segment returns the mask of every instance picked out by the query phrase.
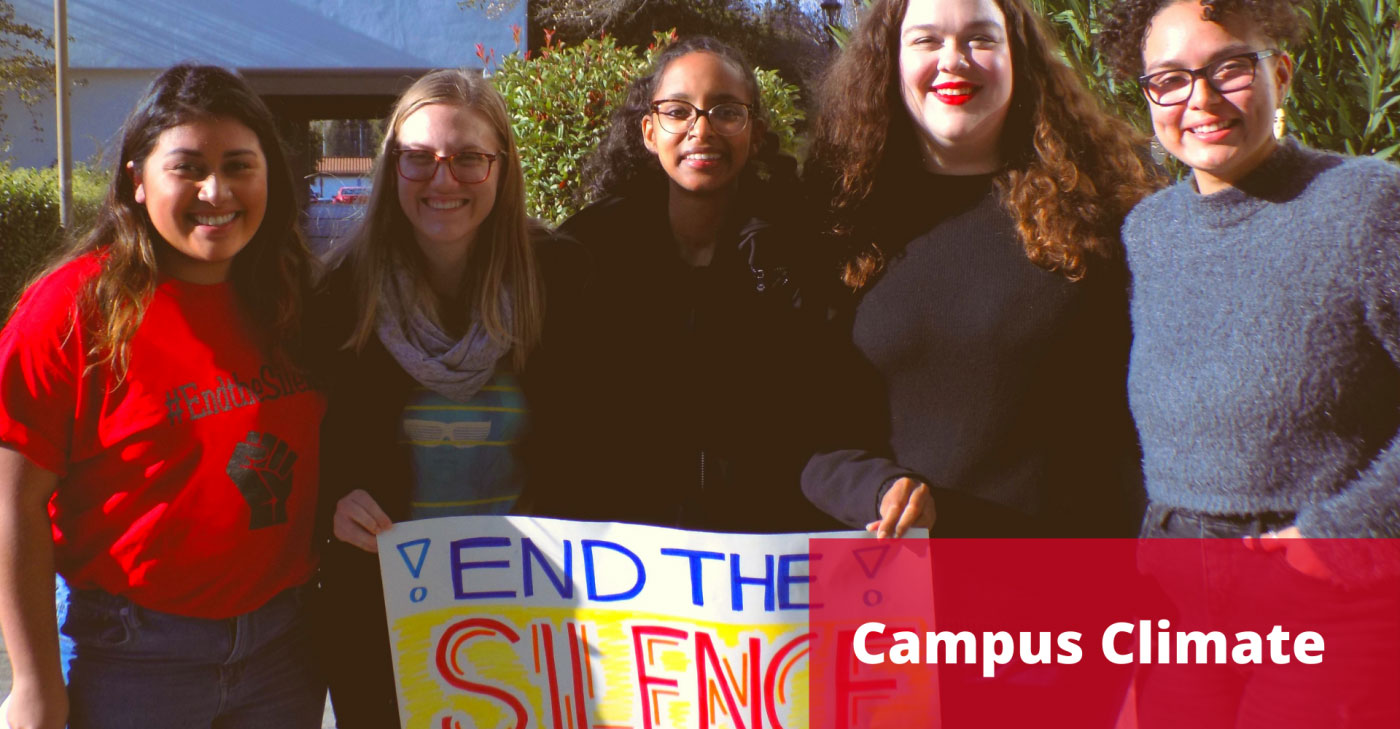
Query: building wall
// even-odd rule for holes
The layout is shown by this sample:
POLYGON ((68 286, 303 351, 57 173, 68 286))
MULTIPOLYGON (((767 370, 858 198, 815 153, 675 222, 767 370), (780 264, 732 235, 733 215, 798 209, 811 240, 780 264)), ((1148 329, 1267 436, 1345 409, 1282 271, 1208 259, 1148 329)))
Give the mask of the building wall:
MULTIPOLYGON (((161 68, 187 59, 245 69, 426 68, 473 64, 476 42, 504 53, 514 48, 510 24, 525 25, 525 0, 499 18, 489 19, 479 11, 459 9, 456 0, 149 0, 68 0, 71 65, 77 68, 161 68)), ((51 0, 13 0, 18 21, 51 31, 53 13, 51 0)))
MULTIPOLYGON (((74 88, 71 99, 70 120, 72 159, 81 162, 113 161, 117 155, 118 133, 121 123, 133 107, 136 100, 158 73, 153 70, 120 69, 75 71, 73 75, 84 84, 74 88)), ((12 96, 6 98, 4 107, 8 116, 4 131, 11 136, 10 161, 16 166, 45 167, 54 165, 58 156, 54 122, 55 110, 52 100, 34 108, 32 115, 12 96), (31 121, 39 125, 38 132, 32 127, 31 121)))
MULTIPOLYGON (((164 67, 183 61, 217 64, 243 70, 259 89, 269 83, 271 93, 308 95, 379 94, 430 68, 480 65, 475 44, 496 49, 499 55, 514 49, 511 24, 525 25, 526 0, 499 18, 489 20, 480 11, 460 9, 452 0, 67 0, 71 75, 87 82, 71 92, 74 159, 86 159, 115 135, 121 122, 147 84, 164 67)), ((56 160, 51 99, 34 112, 44 132, 36 136, 24 107, 7 95, 5 131, 13 139, 9 158, 20 166, 45 166, 56 160)), ((13 0, 18 21, 53 32, 52 0, 13 0)))

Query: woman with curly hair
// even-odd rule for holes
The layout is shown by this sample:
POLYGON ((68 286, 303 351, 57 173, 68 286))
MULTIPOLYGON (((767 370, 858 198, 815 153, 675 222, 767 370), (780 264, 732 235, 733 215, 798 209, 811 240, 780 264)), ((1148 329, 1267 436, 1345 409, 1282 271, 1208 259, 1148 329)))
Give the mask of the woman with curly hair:
POLYGON ((1227 529, 1238 534, 1273 532, 1286 537, 1400 537, 1400 404, 1400 323, 1395 316, 1400 273, 1400 171, 1392 164, 1311 150, 1291 139, 1274 137, 1275 118, 1292 80, 1293 62, 1280 45, 1300 38, 1301 18, 1289 0, 1132 1, 1116 5, 1101 41, 1121 76, 1138 78, 1148 100, 1154 128, 1163 147, 1192 170, 1187 179, 1141 203, 1124 223, 1124 239, 1135 283, 1132 310, 1135 333, 1129 395, 1142 438, 1150 508, 1144 534, 1175 536, 1227 529))
POLYGON ((712 39, 696 36, 676 42, 659 54, 650 72, 634 81, 584 172, 593 203, 560 227, 592 253, 595 271, 570 369, 572 401, 561 441, 569 456, 556 452, 550 460, 568 468, 542 477, 531 498, 534 514, 737 531, 807 530, 831 524, 802 498, 798 478, 802 462, 799 369, 804 326, 798 283, 805 276, 794 253, 799 217, 794 159, 778 154, 776 136, 768 133, 753 68, 732 48, 712 39))
POLYGON ((912 525, 932 526, 936 536, 1120 535, 1132 523, 1135 445, 1124 393, 1128 345, 1127 296, 1118 232, 1123 215, 1159 182, 1129 126, 1103 112, 1072 69, 1062 62, 1046 24, 1021 0, 875 0, 824 82, 808 177, 831 202, 831 230, 845 251, 843 281, 860 295, 849 320, 864 376, 847 377, 847 390, 879 382, 851 399, 882 406, 850 421, 850 434, 810 460, 803 474, 803 489, 812 501, 843 521, 896 536, 912 525))
POLYGON ((0 619, 15 681, 0 726, 89 729, 95 727, 318 727, 326 696, 307 641, 304 588, 315 568, 312 540, 318 477, 318 433, 326 401, 309 386, 301 365, 303 308, 313 263, 298 229, 293 177, 270 112, 243 78, 219 67, 179 65, 160 73, 125 122, 107 196, 93 228, 27 289, 0 335, 0 619), (61 672, 52 592, 55 569, 73 589, 62 629, 76 644, 67 687, 61 672))
MULTIPOLYGON (((1362 554, 1388 542, 1319 540, 1340 537, 1400 537, 1400 204, 1400 169, 1384 162, 1313 150, 1289 138, 1276 138, 1276 119, 1293 77, 1293 62, 1282 46, 1301 39, 1302 18, 1293 0, 1128 0, 1113 7, 1100 41, 1118 73, 1141 84, 1161 146, 1190 169, 1189 177, 1143 201, 1125 220, 1123 238, 1133 279, 1130 402, 1141 438, 1149 505, 1141 534, 1154 537, 1243 537, 1279 557, 1263 586, 1238 579, 1216 582, 1205 605, 1182 601, 1183 620, 1215 625, 1241 605, 1282 604, 1305 606, 1309 624, 1327 636, 1328 667, 1367 666, 1347 673, 1310 672, 1307 691, 1269 671, 1190 671, 1156 666, 1139 691, 1143 726, 1396 726, 1400 720, 1393 679, 1377 684, 1371 667, 1394 665, 1393 642, 1384 639, 1400 606, 1363 588, 1371 578, 1395 575, 1395 555, 1362 554)), ((1176 598, 1200 591, 1200 574, 1179 576, 1186 564, 1161 564, 1155 571, 1176 598)))

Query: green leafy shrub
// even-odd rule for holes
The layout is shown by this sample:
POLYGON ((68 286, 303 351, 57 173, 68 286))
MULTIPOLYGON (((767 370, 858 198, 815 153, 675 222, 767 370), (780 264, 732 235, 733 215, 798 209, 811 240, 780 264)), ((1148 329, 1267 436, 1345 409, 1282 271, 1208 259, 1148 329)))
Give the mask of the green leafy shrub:
MULTIPOLYGON (((656 33, 654 43, 646 49, 618 46, 613 38, 605 36, 570 46, 557 41, 546 31, 546 44, 537 55, 515 52, 500 60, 491 78, 510 108, 526 183, 528 214, 557 225, 575 211, 583 161, 597 146, 605 132, 612 109, 621 102, 631 81, 648 69, 654 56, 675 37, 674 33, 656 33)), ((798 147, 796 125, 803 119, 797 87, 783 82, 776 72, 756 68, 762 101, 771 116, 770 124, 786 152, 793 153, 798 147)), ((478 56, 489 63, 494 54, 478 48, 478 56)))
POLYGON ((1112 3, 1099 0, 1031 0, 1032 5, 1048 18, 1058 37, 1064 59, 1072 67, 1079 71, 1087 84, 1107 110, 1128 121, 1145 133, 1152 133, 1146 100, 1135 82, 1118 79, 1095 45, 1094 40, 1101 27, 1101 16, 1112 3))
POLYGON ((510 109, 526 183, 528 213, 556 225, 574 211, 574 193, 579 185, 583 159, 597 146, 605 132, 611 109, 622 100, 629 82, 646 68, 647 59, 630 48, 618 47, 612 38, 604 37, 569 46, 551 41, 536 55, 513 53, 501 60, 491 80, 505 98, 510 109))
MULTIPOLYGON (((60 224, 58 175, 56 169, 12 169, 0 167, 0 306, 0 316, 7 317, 24 284, 54 255, 64 240, 60 224)), ((74 230, 81 231, 92 223, 106 190, 106 178, 104 172, 82 165, 75 167, 73 180, 74 212, 74 230)))
POLYGON ((1373 155, 1383 159, 1400 160, 1400 12, 1394 0, 1315 0, 1306 7, 1313 24, 1307 42, 1296 50, 1295 80, 1285 111, 1289 132, 1311 146, 1360 155, 1373 155))
POLYGON ((800 105, 800 90, 798 86, 788 83, 774 70, 756 68, 755 73, 758 83, 760 96, 768 117, 769 128, 777 135, 782 152, 794 156, 799 156, 800 141, 797 131, 798 125, 805 120, 805 114, 800 105))

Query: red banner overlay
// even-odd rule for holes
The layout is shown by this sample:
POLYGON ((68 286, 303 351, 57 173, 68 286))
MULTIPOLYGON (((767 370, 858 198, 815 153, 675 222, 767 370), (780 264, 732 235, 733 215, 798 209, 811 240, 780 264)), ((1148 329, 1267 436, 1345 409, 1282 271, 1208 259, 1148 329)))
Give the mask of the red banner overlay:
POLYGON ((813 540, 811 550, 811 729, 874 727, 1180 729, 1236 728, 1393 729, 1400 727, 1400 540, 1287 540, 1288 548, 1233 540, 813 540))

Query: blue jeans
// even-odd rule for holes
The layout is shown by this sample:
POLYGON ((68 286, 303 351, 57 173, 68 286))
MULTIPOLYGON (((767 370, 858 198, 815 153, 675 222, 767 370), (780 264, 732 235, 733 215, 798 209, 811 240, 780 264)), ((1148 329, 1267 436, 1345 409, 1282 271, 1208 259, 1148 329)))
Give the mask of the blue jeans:
POLYGON ((280 593, 261 608, 231 619, 211 620, 178 616, 144 608, 125 598, 94 590, 73 590, 62 630, 75 641, 75 654, 69 674, 70 729, 319 729, 324 706, 325 686, 314 667, 304 617, 302 587, 280 593))

